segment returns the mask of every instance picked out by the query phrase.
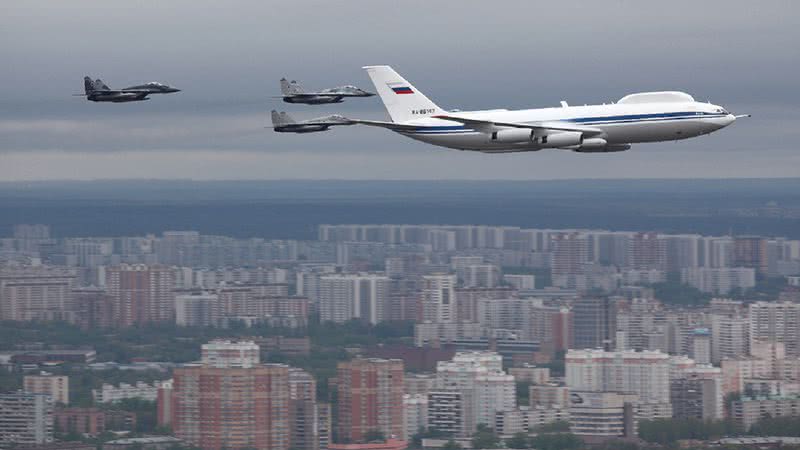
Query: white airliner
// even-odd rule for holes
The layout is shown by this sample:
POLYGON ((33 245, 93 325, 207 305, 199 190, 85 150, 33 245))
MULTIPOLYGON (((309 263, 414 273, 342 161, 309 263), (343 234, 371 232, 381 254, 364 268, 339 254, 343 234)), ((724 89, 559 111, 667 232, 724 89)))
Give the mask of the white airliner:
POLYGON ((600 105, 570 106, 561 101, 561 107, 521 110, 445 111, 430 100, 389 66, 366 66, 366 70, 372 81, 393 122, 351 119, 349 124, 361 124, 386 128, 414 139, 443 147, 492 153, 535 151, 548 148, 568 149, 578 152, 613 152, 627 150, 635 143, 666 141, 690 138, 710 133, 730 125, 738 118, 748 115, 735 116, 719 106, 695 101, 689 94, 674 91, 638 93, 627 95, 615 103, 600 105))

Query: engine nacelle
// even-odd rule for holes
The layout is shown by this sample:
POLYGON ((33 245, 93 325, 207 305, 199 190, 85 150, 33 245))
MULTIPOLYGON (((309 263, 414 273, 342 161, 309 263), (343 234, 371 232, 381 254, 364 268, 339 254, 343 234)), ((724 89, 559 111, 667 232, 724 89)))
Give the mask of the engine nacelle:
POLYGON ((608 145, 606 140, 601 138, 587 138, 589 139, 584 139, 580 146, 576 150, 589 152, 596 151, 603 151, 608 145))
POLYGON ((558 133, 535 137, 533 142, 542 148, 560 148, 581 145, 584 140, 581 132, 567 132, 560 132, 558 133))
POLYGON ((572 150, 576 152, 587 153, 601 153, 625 151, 632 147, 628 144, 613 144, 609 145, 605 139, 599 138, 590 138, 588 139, 584 139, 581 145, 572 150))
POLYGON ((515 128, 513 129, 505 129, 494 132, 490 135, 490 142, 503 143, 524 143, 533 142, 534 136, 533 130, 525 128, 515 128))
POLYGON ((583 148, 583 144, 588 141, 592 141, 590 144, 592 148, 599 147, 594 141, 602 141, 602 147, 605 147, 605 140, 601 139, 590 139, 584 140, 581 132, 575 132, 569 131, 540 136, 536 135, 534 130, 525 128, 516 128, 512 129, 505 129, 494 132, 490 135, 490 142, 495 143, 513 143, 520 144, 531 143, 540 148, 570 148, 574 149, 583 148))

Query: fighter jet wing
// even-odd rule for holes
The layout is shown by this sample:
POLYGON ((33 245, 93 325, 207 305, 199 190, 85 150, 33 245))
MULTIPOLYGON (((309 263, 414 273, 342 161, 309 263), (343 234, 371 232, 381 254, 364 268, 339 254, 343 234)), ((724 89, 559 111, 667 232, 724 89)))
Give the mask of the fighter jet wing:
POLYGON ((548 131, 568 131, 581 132, 590 135, 602 134, 604 132, 597 128, 581 126, 559 121, 522 123, 502 122, 498 122, 451 115, 438 115, 432 117, 462 123, 480 132, 489 133, 496 131, 500 128, 504 127, 525 128, 535 130, 546 133, 548 131))
POLYGON ((362 96, 364 95, 354 93, 340 92, 342 93, 332 92, 323 92, 314 94, 304 93, 300 95, 324 96, 347 97, 357 97, 362 96))
POLYGON ((316 93, 304 92, 302 93, 292 93, 283 95, 282 97, 299 98, 307 97, 328 96, 332 97, 335 96, 342 96, 345 94, 327 93, 316 93))
POLYGON ((353 121, 343 116, 336 114, 315 118, 300 122, 304 124, 321 125, 352 125, 353 121))

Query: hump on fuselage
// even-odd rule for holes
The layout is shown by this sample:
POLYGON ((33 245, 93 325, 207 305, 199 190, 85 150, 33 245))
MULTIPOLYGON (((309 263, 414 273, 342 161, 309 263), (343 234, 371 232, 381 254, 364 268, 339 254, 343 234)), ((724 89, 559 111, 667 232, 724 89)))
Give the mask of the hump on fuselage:
POLYGON ((678 91, 662 91, 660 92, 648 92, 629 94, 620 99, 617 103, 622 104, 660 103, 678 103, 695 102, 695 99, 690 95, 686 93, 678 91))

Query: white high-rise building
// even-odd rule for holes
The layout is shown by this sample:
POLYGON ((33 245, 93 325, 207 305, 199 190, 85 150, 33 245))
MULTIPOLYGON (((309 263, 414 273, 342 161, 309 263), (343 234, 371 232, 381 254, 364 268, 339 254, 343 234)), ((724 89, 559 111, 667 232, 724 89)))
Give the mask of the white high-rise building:
POLYGON ((667 270, 674 272, 678 272, 684 268, 692 268, 700 266, 700 254, 701 240, 702 236, 698 235, 661 235, 660 238, 666 242, 667 270))
POLYGON ((667 354, 657 351, 628 351, 610 352, 597 349, 569 350, 566 355, 566 383, 570 391, 601 392, 615 392, 638 395, 638 402, 645 404, 662 404, 669 403, 670 394, 669 387, 670 362, 667 354))
POLYGON ((714 364, 718 364, 722 359, 735 357, 749 354, 749 328, 750 324, 748 318, 739 316, 738 314, 723 314, 713 313, 711 316, 711 360, 714 364))
POLYGON ((436 274, 432 275, 427 275, 422 277, 421 299, 422 315, 423 322, 446 323, 451 323, 457 321, 457 309, 455 295, 456 276, 447 274, 436 274))
POLYGON ((385 319, 389 294, 390 279, 386 276, 373 274, 346 274, 344 275, 328 275, 320 278, 319 308, 321 320, 342 323, 355 318, 364 320, 372 324, 377 324, 385 319))
POLYGON ((142 381, 137 381, 134 385, 126 383, 121 383, 117 386, 105 383, 98 389, 93 389, 92 392, 95 403, 113 403, 127 399, 141 399, 147 401, 156 401, 158 395, 159 381, 154 381, 152 385, 142 381))
POLYGON ((52 396, 45 394, 16 392, 12 393, 0 394, 0 447, 5 448, 23 444, 45 444, 53 441, 53 401, 52 396))
POLYGON ((692 352, 691 356, 695 360, 697 364, 711 364, 712 355, 711 332, 708 328, 696 328, 692 335, 692 352))
POLYGON ((334 274, 337 267, 333 264, 308 264, 302 265, 297 269, 296 276, 296 295, 306 297, 310 299, 312 303, 316 304, 319 300, 321 285, 320 277, 327 275, 334 274))
POLYGON ((437 389, 445 391, 456 391, 461 393, 463 401, 462 420, 463 426, 462 433, 469 435, 476 430, 477 425, 482 423, 491 426, 494 422, 496 412, 516 409, 515 381, 514 377, 502 371, 502 358, 499 354, 492 352, 458 352, 451 361, 442 361, 437 364, 437 389))
POLYGON ((755 287, 755 269, 746 267, 704 268, 706 267, 697 268, 683 269, 681 272, 681 281, 694 287, 704 292, 716 294, 727 294, 734 289, 749 289, 755 287))
POLYGON ((193 293, 185 295, 177 295, 175 299, 175 321, 177 326, 198 326, 205 327, 217 325, 220 317, 220 312, 219 299, 218 295, 209 293, 193 293))
POLYGON ((703 237, 700 241, 700 252, 702 256, 700 266, 708 268, 724 268, 729 267, 733 264, 734 258, 734 240, 729 237, 703 237))
POLYGON ((413 436, 416 435, 421 428, 427 428, 428 424, 428 393, 422 394, 404 394, 403 399, 403 405, 405 420, 405 424, 403 440, 410 441, 413 436))
POLYGON ((252 341, 239 341, 215 340, 202 345, 202 363, 207 366, 219 368, 251 368, 260 364, 260 347, 252 341))
MULTIPOLYGON (((617 342, 617 347, 621 349, 627 349, 640 350, 651 349, 648 341, 652 341, 654 334, 662 330, 666 322, 664 309, 660 302, 654 299, 644 298, 633 298, 629 300, 617 302, 616 327, 619 336, 619 331, 623 332, 622 336, 625 341, 624 343, 617 342)), ((667 350, 662 346, 660 349, 667 350)))
POLYGON ((543 305, 541 299, 528 298, 523 299, 487 299, 478 301, 478 321, 484 327, 494 330, 508 330, 520 333, 518 337, 521 339, 531 339, 531 334, 533 327, 534 312, 543 305))
POLYGON ((0 320, 30 321, 37 320, 47 321, 52 320, 70 320, 73 307, 72 289, 76 282, 76 271, 63 267, 30 266, 28 267, 12 267, 0 268, 0 320))
POLYGON ((484 287, 488 288, 495 287, 498 283, 500 276, 500 270, 498 266, 491 264, 479 264, 475 265, 469 265, 462 268, 457 272, 457 276, 465 287, 484 287))
POLYGON ((749 305, 749 340, 751 346, 759 342, 776 342, 783 343, 787 355, 794 356, 800 356, 800 304, 786 301, 782 302, 772 302, 758 301, 749 305))

